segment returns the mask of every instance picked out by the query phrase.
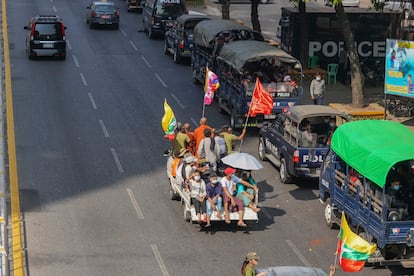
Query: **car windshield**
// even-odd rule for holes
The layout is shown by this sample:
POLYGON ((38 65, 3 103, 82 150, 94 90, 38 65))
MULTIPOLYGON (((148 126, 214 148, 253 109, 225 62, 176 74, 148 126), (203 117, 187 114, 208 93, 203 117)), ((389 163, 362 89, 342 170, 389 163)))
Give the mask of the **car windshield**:
POLYGON ((95 7, 95 12, 114 12, 115 9, 114 6, 110 5, 98 5, 96 6, 95 7))
POLYGON ((185 23, 185 27, 184 25, 185 30, 193 30, 196 25, 201 21, 199 20, 192 20, 194 21, 189 21, 185 23))
POLYGON ((178 17, 178 16, 183 14, 185 9, 184 4, 179 1, 181 0, 169 0, 165 1, 161 0, 157 4, 155 8, 155 15, 162 16, 167 16, 178 17))

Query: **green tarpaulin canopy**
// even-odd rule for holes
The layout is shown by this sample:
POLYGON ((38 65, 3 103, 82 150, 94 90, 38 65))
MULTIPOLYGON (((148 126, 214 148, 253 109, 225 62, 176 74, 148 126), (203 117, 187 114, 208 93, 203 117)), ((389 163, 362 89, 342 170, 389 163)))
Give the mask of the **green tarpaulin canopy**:
POLYGON ((285 63, 298 63, 299 61, 295 58, 279 48, 272 46, 265 42, 257 41, 251 40, 253 41, 236 41, 231 43, 225 44, 222 48, 218 57, 219 60, 223 60, 234 68, 238 71, 240 71, 246 63, 258 61, 267 58, 275 58, 285 63))
POLYGON ((340 126, 335 132, 332 138, 331 148, 337 154, 349 165, 355 169, 360 173, 381 187, 384 187, 387 175, 391 168, 398 162, 410 160, 414 159, 414 133, 405 126, 395 122, 380 120, 363 120, 361 121, 350 122, 340 126))

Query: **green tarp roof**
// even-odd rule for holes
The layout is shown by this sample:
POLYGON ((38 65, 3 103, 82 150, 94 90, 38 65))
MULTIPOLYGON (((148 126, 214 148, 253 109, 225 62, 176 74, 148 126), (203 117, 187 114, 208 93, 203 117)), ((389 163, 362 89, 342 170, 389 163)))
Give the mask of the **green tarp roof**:
POLYGON ((239 72, 246 63, 258 61, 267 58, 273 57, 279 60, 284 63, 294 63, 299 62, 298 60, 279 48, 272 46, 265 42, 251 40, 247 41, 242 40, 229 43, 224 45, 220 51, 218 59, 224 61, 230 65, 239 72))
POLYGON ((391 168, 398 162, 414 159, 414 132, 410 130, 405 126, 395 122, 380 120, 362 120, 347 123, 338 127, 332 138, 331 148, 337 154, 349 165, 355 169, 360 173, 381 187, 384 187, 387 175, 391 168))

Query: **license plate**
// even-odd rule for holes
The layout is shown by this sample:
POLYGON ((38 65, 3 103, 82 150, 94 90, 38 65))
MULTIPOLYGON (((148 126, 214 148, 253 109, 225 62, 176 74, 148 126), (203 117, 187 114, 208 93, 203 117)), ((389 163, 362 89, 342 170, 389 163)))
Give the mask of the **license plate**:
POLYGON ((44 43, 43 46, 43 48, 53 48, 54 46, 54 44, 52 43, 44 43))
POLYGON ((108 15, 102 15, 102 19, 108 19, 111 17, 108 15))
POLYGON ((277 93, 277 96, 280 97, 289 97, 290 95, 290 93, 277 93))

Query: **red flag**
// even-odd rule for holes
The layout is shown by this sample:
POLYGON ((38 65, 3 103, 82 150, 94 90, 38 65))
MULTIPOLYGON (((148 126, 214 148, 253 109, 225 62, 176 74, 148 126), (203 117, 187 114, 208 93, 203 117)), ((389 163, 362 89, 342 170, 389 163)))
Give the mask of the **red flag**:
POLYGON ((272 96, 267 92, 261 83, 259 79, 260 78, 257 78, 255 87, 249 111, 249 116, 256 116, 257 114, 261 114, 268 115, 272 113, 273 106, 274 104, 272 96))

